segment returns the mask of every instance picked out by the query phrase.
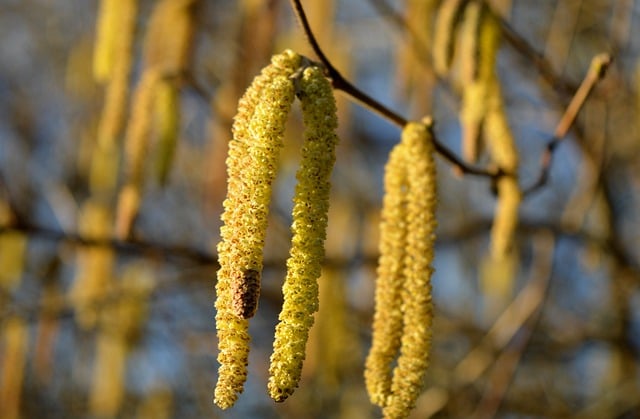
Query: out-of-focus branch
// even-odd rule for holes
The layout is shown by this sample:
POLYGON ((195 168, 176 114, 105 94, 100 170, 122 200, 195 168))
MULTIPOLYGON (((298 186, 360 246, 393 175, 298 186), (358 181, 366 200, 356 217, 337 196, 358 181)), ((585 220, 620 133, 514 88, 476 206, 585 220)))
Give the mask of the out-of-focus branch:
POLYGON ((593 58, 588 72, 572 99, 556 128, 553 137, 546 147, 541 158, 541 172, 536 182, 524 191, 525 196, 537 190, 546 184, 551 166, 554 151, 567 134, 574 122, 578 113, 585 103, 589 95, 597 83, 604 77, 612 59, 609 54, 603 53, 593 58))
POLYGON ((168 259, 185 259, 203 265, 217 265, 217 258, 209 253, 186 246, 168 245, 133 239, 125 240, 120 240, 112 238, 102 239, 88 237, 77 233, 65 232, 50 228, 27 223, 21 222, 15 224, 0 226, 0 235, 10 232, 18 232, 41 239, 57 242, 62 242, 84 247, 107 247, 113 249, 118 252, 133 255, 145 255, 151 258, 168 259))
POLYGON ((455 376, 461 384, 473 382, 488 368, 493 358, 487 354, 505 348, 517 333, 538 310, 544 300, 551 272, 551 266, 553 243, 553 234, 547 231, 537 242, 537 253, 541 253, 545 263, 538 263, 528 284, 513 301, 496 321, 481 343, 464 358, 456 367, 455 376))
POLYGON ((541 313, 552 274, 554 247, 555 248, 553 235, 548 231, 544 231, 534 239, 534 249, 536 257, 529 284, 495 324, 487 336, 498 336, 506 333, 502 341, 511 341, 501 353, 495 362, 490 375, 488 385, 473 417, 480 418, 487 418, 494 417, 506 393, 521 358, 530 340, 541 313), (513 326, 508 325, 511 321, 513 326), (513 338, 508 337, 509 333, 513 338))
MULTIPOLYGON (((324 53, 317 41, 309 23, 300 0, 290 0, 294 12, 304 31, 310 45, 320 60, 325 69, 327 77, 331 79, 334 88, 343 92, 365 107, 377 113, 384 118, 397 125, 402 128, 409 122, 406 118, 391 110, 362 91, 342 76, 340 72, 336 69, 324 53)), ((467 164, 446 147, 434 137, 434 145, 437 152, 452 164, 457 171, 466 174, 488 177, 494 179, 504 175, 501 170, 488 170, 474 167, 467 164)))

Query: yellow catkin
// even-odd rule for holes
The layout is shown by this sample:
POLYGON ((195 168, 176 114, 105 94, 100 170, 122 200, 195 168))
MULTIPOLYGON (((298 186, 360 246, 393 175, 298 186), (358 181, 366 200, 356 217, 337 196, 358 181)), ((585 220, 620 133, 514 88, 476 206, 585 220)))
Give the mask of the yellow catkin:
POLYGON ((112 194, 117 182, 119 159, 118 141, 124 125, 129 92, 129 80, 131 71, 134 39, 138 6, 137 0, 104 0, 101 6, 109 16, 105 17, 100 13, 95 61, 96 78, 104 77, 108 82, 105 92, 104 103, 97 130, 97 140, 92 151, 90 177, 89 181, 92 194, 112 194), (105 30, 109 34, 102 34, 105 30))
POLYGON ((300 85, 300 97, 305 128, 301 165, 297 173, 298 184, 295 188, 292 229, 293 235, 290 256, 287 262, 287 273, 283 287, 284 300, 276 331, 270 363, 269 394, 277 402, 283 401, 293 393, 299 382, 309 331, 313 323, 313 315, 318 309, 318 279, 321 272, 321 264, 324 257, 324 242, 326 235, 327 217, 329 205, 330 176, 335 160, 337 112, 331 84, 324 76, 320 68, 310 67, 305 70, 300 85))
MULTIPOLYGON (((490 74, 486 83, 487 95, 484 102, 485 110, 483 125, 483 137, 492 161, 508 175, 499 179, 497 183, 497 201, 491 233, 490 253, 480 268, 480 285, 487 299, 486 314, 490 319, 505 307, 512 296, 514 280, 517 270, 517 261, 512 251, 512 247, 518 221, 518 212, 522 197, 518 182, 519 157, 514 138, 508 123, 500 85, 495 72, 495 63, 492 69, 487 68, 481 71, 490 74)), ((498 25, 494 18, 487 16, 483 22, 483 41, 488 45, 486 55, 495 62, 498 40, 498 25)))
POLYGON ((149 136, 151 130, 152 118, 151 118, 156 89, 155 89, 161 78, 161 73, 152 69, 144 72, 140 82, 136 88, 133 99, 131 117, 127 129, 125 140, 125 154, 127 163, 126 168, 127 173, 125 174, 130 183, 137 184, 141 183, 142 179, 149 136))
POLYGON ((156 129, 158 137, 157 144, 156 172, 159 182, 164 185, 167 181, 168 176, 172 163, 175 152, 179 133, 180 123, 179 91, 176 85, 169 80, 164 80, 156 87, 155 106, 154 113, 156 117, 156 129))
POLYGON ((122 128, 127 110, 127 98, 129 91, 129 80, 132 64, 132 54, 136 23, 137 7, 137 0, 106 0, 111 3, 117 3, 118 15, 112 19, 116 22, 113 44, 112 61, 109 80, 105 94, 105 101, 98 129, 98 142, 101 147, 108 149, 116 144, 122 128))
POLYGON ((0 377, 0 405, 2 408, 0 415, 4 419, 18 419, 20 415, 21 394, 23 385, 24 372, 28 350, 28 326, 23 319, 16 317, 10 317, 2 322, 0 345, 2 373, 0 377))
POLYGON ((393 374, 390 394, 383 409, 384 418, 404 418, 408 416, 422 390, 424 378, 428 366, 431 343, 431 330, 433 315, 433 308, 431 296, 431 282, 436 223, 435 217, 437 194, 436 170, 432 135, 428 123, 410 123, 403 130, 402 141, 405 145, 408 178, 406 250, 404 266, 404 285, 402 289, 402 300, 403 324, 400 353, 393 374))
POLYGON ((114 65, 114 57, 116 50, 116 42, 120 28, 118 20, 121 10, 120 8, 125 2, 121 0, 101 0, 98 13, 96 28, 96 37, 93 60, 93 71, 95 80, 102 82, 108 81, 111 77, 114 65))
POLYGON ((483 9, 482 4, 477 1, 472 1, 467 4, 464 12, 464 16, 460 29, 458 53, 460 68, 460 81, 463 86, 475 80, 478 75, 478 64, 479 54, 478 43, 480 36, 480 25, 483 9))
POLYGON ((126 267, 113 298, 105 304, 100 317, 100 332, 97 339, 95 362, 92 386, 89 402, 91 413, 98 417, 116 417, 124 401, 127 357, 130 349, 140 336, 140 331, 146 320, 147 308, 147 301, 154 282, 152 269, 149 265, 142 263, 136 263, 126 267))
POLYGON ((116 417, 122 405, 124 397, 125 372, 127 352, 127 347, 125 342, 119 336, 105 332, 101 332, 97 339, 96 346, 95 365, 92 380, 92 385, 89 398, 89 407, 91 414, 97 417, 116 417))
POLYGON ((194 26, 194 7, 198 0, 162 0, 157 3, 149 20, 144 42, 144 62, 145 68, 154 68, 160 71, 166 76, 176 76, 185 69, 189 60, 190 49, 192 45, 194 26))
POLYGON ((434 69, 438 75, 444 76, 448 73, 451 63, 454 51, 456 33, 458 24, 464 10, 465 0, 443 0, 436 15, 432 52, 434 69))
POLYGON ((498 181, 498 201, 494 218, 494 222, 491 233, 491 254, 496 258, 502 258, 510 251, 517 226, 518 220, 518 211, 521 200, 521 192, 516 178, 511 177, 504 177, 498 181))
POLYGON ((20 232, 5 232, 0 237, 0 292, 14 289, 20 282, 23 273, 25 257, 27 246, 27 236, 20 232))
POLYGON ((491 96, 487 103, 487 111, 483 128, 488 150, 494 163, 507 173, 515 175, 519 165, 519 158, 514 138, 508 123, 500 86, 496 81, 490 86, 491 96))
POLYGON ((463 157, 467 160, 473 162, 477 160, 480 148, 480 140, 481 128, 488 110, 490 97, 496 94, 492 87, 497 86, 495 69, 499 44, 499 28, 495 19, 488 13, 484 12, 480 3, 472 2, 467 7, 466 18, 466 24, 471 26, 463 31, 461 58, 462 72, 461 77, 463 93, 460 115, 460 121, 462 128, 462 145, 463 157))
POLYGON ((129 236, 131 229, 140 207, 141 199, 141 193, 139 185, 131 184, 126 184, 119 193, 117 205, 117 215, 115 223, 115 231, 117 237, 123 239, 129 236))
POLYGON ((301 57, 289 50, 273 57, 272 61, 253 82, 239 102, 227 159, 228 187, 222 218, 221 241, 218 246, 218 255, 220 266, 217 276, 216 293, 216 325, 218 336, 218 360, 220 364, 217 384, 215 390, 214 402, 223 409, 231 407, 242 390, 246 379, 249 347, 248 320, 255 310, 248 312, 247 305, 257 306, 257 295, 244 295, 238 298, 238 290, 242 291, 244 282, 248 278, 259 285, 259 276, 262 270, 262 258, 272 183, 275 178, 279 153, 282 147, 284 130, 290 108, 295 96, 295 89, 291 77, 300 65, 301 57))
POLYGON ((485 119, 484 128, 485 137, 492 160, 503 170, 511 175, 500 178, 497 185, 498 199, 491 235, 491 254, 496 259, 502 258, 508 253, 514 236, 518 218, 518 210, 521 199, 521 194, 517 179, 517 172, 519 164, 519 158, 512 132, 509 127, 501 97, 500 89, 497 85, 492 89, 494 93, 489 103, 489 109, 485 119))
MULTIPOLYGON (((99 310, 99 305, 109 290, 112 277, 114 258, 113 250, 106 247, 88 246, 78 250, 75 276, 69 297, 76 311, 76 320, 80 326, 87 329, 95 326, 99 310)), ((88 200, 82 207, 80 212, 78 229, 83 236, 92 239, 107 239, 111 231, 111 213, 104 203, 97 200, 88 200)))
POLYGON ((171 81, 186 69, 193 32, 193 6, 197 0, 163 0, 158 2, 148 23, 144 47, 144 71, 134 93, 131 115, 129 120, 125 137, 125 185, 120 195, 116 219, 116 237, 123 238, 128 237, 138 212, 144 183, 145 163, 151 137, 155 114, 160 125, 158 131, 160 138, 160 170, 166 173, 171 164, 179 127, 177 88, 171 81), (129 199, 135 195, 138 199, 129 199))
POLYGON ((380 255, 378 264, 375 294, 375 307, 373 324, 372 343, 365 365, 365 382, 370 399, 375 405, 384 406, 391 389, 392 365, 398 353, 402 331, 401 291, 404 284, 404 268, 407 245, 407 201, 408 185, 405 143, 401 141, 391 152, 385 168, 383 205, 381 218, 379 248, 380 255))
POLYGON ((135 91, 132 103, 132 112, 125 136, 125 184, 119 195, 116 217, 116 236, 120 238, 126 238, 130 233, 133 221, 139 209, 141 189, 142 189, 147 149, 153 122, 152 113, 156 86, 160 81, 161 76, 158 71, 151 69, 145 72, 135 91), (131 199, 134 195, 137 199, 131 199))
POLYGON ((163 0, 157 4, 150 19, 144 43, 144 60, 145 68, 152 68, 158 70, 164 77, 163 81, 157 84, 156 89, 154 109, 157 139, 157 145, 155 171, 160 184, 165 184, 173 163, 180 127, 180 111, 179 90, 177 81, 187 69, 193 45, 195 7, 199 0, 163 0))

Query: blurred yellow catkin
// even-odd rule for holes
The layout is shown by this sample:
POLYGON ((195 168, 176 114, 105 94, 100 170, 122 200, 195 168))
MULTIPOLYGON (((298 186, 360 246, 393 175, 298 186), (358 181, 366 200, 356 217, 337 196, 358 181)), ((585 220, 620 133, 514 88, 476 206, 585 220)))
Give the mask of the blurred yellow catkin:
POLYGON ((0 377, 0 419, 16 419, 20 418, 20 406, 29 338, 28 331, 28 325, 25 320, 18 317, 8 317, 2 322, 0 345, 2 375, 0 377))
POLYGON ((440 76, 446 76, 449 71, 453 57, 457 33, 457 28, 463 13, 466 0, 443 0, 440 5, 437 12, 434 26, 434 30, 432 51, 434 70, 440 76))
POLYGON ((222 218, 221 241, 218 245, 218 257, 220 268, 217 274, 216 295, 216 327, 218 335, 218 360, 220 364, 214 398, 214 402, 223 409, 231 407, 242 390, 246 379, 250 338, 248 332, 248 318, 255 313, 259 291, 260 276, 262 271, 262 255, 266 231, 272 183, 275 178, 280 150, 283 145, 284 129, 295 94, 294 81, 290 78, 300 67, 301 57, 289 50, 273 57, 271 64, 263 69, 260 75, 256 77, 239 102, 238 111, 232 128, 233 138, 230 143, 227 161, 228 186, 222 218))
POLYGON ((117 38, 119 34, 119 19, 121 15, 123 4, 126 8, 125 1, 121 0, 101 0, 98 13, 96 28, 96 34, 95 49, 93 59, 93 68, 94 78, 100 82, 105 82, 109 80, 112 74, 115 60, 114 56, 117 49, 117 38))
POLYGON ((479 56, 480 54, 478 46, 481 36, 480 32, 483 7, 481 3, 476 1, 470 1, 467 5, 464 11, 464 16, 461 25, 459 38, 458 53, 460 68, 460 81, 462 86, 472 82, 477 79, 479 70, 479 56))
POLYGON ((152 118, 153 102, 157 85, 162 77, 159 71, 149 70, 144 73, 140 82, 136 88, 132 102, 132 111, 125 135, 125 182, 118 197, 115 231, 117 237, 123 239, 129 236, 134 221, 140 206, 145 166, 148 150, 148 142, 152 127, 152 118))
POLYGON ((19 285, 24 267, 24 262, 27 246, 27 237, 24 233, 18 232, 12 232, 8 231, 0 235, 0 290, 7 292, 19 285))
POLYGON ((143 72, 134 94, 131 113, 125 137, 125 181, 120 193, 116 218, 116 235, 122 239, 129 236, 140 207, 146 167, 145 163, 149 160, 150 142, 155 128, 158 139, 156 151, 156 172, 161 183, 165 183, 171 167, 179 133, 180 114, 178 81, 184 74, 188 66, 193 43, 194 19, 194 7, 198 0, 162 0, 156 3, 148 23, 143 46, 143 72))
POLYGON ((436 223, 435 214, 437 200, 435 163, 430 121, 425 119, 424 123, 410 123, 403 129, 402 140, 393 150, 385 171, 385 198, 383 204, 380 244, 380 258, 377 283, 372 346, 366 362, 365 379, 371 401, 381 407, 385 418, 405 418, 413 408, 420 393, 428 364, 431 341, 431 326, 433 314, 430 279, 433 271, 432 265, 436 223))
POLYGON ((508 123, 503 96, 495 68, 496 55, 499 42, 499 28, 497 20, 487 13, 482 21, 483 43, 481 61, 489 57, 488 63, 494 62, 489 70, 489 64, 482 64, 481 74, 487 74, 485 106, 485 114, 483 124, 483 136, 491 159, 506 175, 497 180, 497 201, 491 233, 490 253, 482 264, 480 272, 480 285, 487 299, 487 315, 491 318, 505 306, 512 296, 517 267, 517 257, 512 248, 518 221, 518 213, 521 200, 521 192, 518 181, 519 156, 513 135, 508 123))
POLYGON ((319 67, 306 68, 299 83, 303 120, 305 128, 301 164, 296 176, 298 183, 295 187, 292 230, 293 234, 290 256, 287 262, 287 273, 283 287, 284 300, 276 331, 270 363, 269 394, 277 402, 283 402, 298 387, 309 332, 314 320, 313 314, 318 310, 318 284, 324 252, 329 205, 330 177, 335 159, 335 149, 338 139, 336 134, 337 122, 337 109, 331 85, 319 67))
POLYGON ((462 129, 462 150, 464 159, 475 163, 481 148, 481 137, 482 129, 488 110, 490 97, 501 94, 492 88, 498 85, 496 73, 496 63, 499 44, 499 28, 494 18, 484 10, 484 6, 480 2, 474 1, 467 4, 461 40, 460 53, 462 95, 461 111, 459 116, 462 129))
MULTIPOLYGON (((114 256, 113 250, 107 247, 99 246, 86 246, 78 249, 74 279, 69 295, 71 303, 75 309, 76 320, 80 326, 87 329, 95 326, 97 322, 101 304, 111 287, 114 256)), ((95 199, 86 201, 80 210, 78 228, 80 234, 89 239, 103 240, 109 238, 111 231, 111 212, 101 200, 95 199)))
POLYGON ((157 87, 154 107, 155 122, 157 134, 157 154, 155 168, 156 176, 161 185, 166 185, 173 161, 180 129, 180 115, 179 90, 174 82, 163 80, 157 87))
POLYGON ((89 409, 92 415, 99 417, 116 417, 121 407, 124 397, 124 380, 126 369, 127 348, 119 336, 108 333, 102 332, 97 336, 96 347, 95 363, 89 400, 89 409))
POLYGON ((112 293, 110 301, 106 302, 100 316, 100 329, 96 345, 96 351, 92 385, 89 400, 91 414, 97 417, 116 417, 121 408, 125 396, 126 366, 128 353, 140 335, 140 330, 146 321, 148 298, 154 284, 153 271, 149 265, 142 263, 136 263, 125 268, 117 289, 112 293))
POLYGON ((102 0, 99 11, 97 26, 97 34, 94 52, 94 76, 97 81, 108 83, 105 98, 105 104, 99 130, 99 138, 102 143, 114 141, 122 123, 123 117, 126 113, 126 100, 131 69, 138 4, 138 0, 102 0))

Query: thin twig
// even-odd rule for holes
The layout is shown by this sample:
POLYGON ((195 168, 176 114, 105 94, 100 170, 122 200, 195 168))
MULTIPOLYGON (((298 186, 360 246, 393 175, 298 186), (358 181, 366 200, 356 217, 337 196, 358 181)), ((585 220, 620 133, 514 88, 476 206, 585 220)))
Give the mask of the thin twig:
MULTIPOLYGON (((291 4, 296 16, 304 31, 308 41, 314 52, 318 57, 325 68, 327 77, 331 79, 334 88, 343 92, 355 100, 366 108, 371 110, 400 127, 404 127, 409 121, 400 115, 386 107, 359 89, 341 75, 341 74, 332 64, 319 45, 311 28, 300 0, 290 0, 291 4)), ((437 152, 447 160, 454 165, 454 169, 462 173, 488 177, 494 179, 505 174, 499 170, 488 170, 471 166, 467 164, 441 143, 434 137, 434 145, 437 152)))
MULTIPOLYGON (((525 295, 526 288, 514 303, 518 300, 524 307, 531 307, 527 311, 527 315, 522 317, 516 333, 513 333, 509 344, 496 360, 489 377, 489 382, 481 400, 472 417, 477 418, 489 418, 494 417, 508 389, 509 384, 513 378, 518 365, 529 343, 542 312, 542 307, 546 298, 553 269, 553 258, 555 243, 552 233, 548 231, 542 231, 534 240, 533 244, 536 257, 536 263, 532 269, 530 282, 531 286, 531 292, 525 295)), ((503 322, 503 328, 509 329, 508 322, 503 322)), ((505 332, 501 331, 494 334, 495 337, 505 332)), ((510 334, 508 329, 505 333, 510 334)))
POLYGON ((503 312, 476 348, 469 352, 456 367, 454 372, 457 382, 464 385, 476 381, 489 367, 494 358, 488 355, 507 347, 517 333, 538 310, 546 297, 546 293, 551 270, 551 260, 554 238, 550 230, 542 233, 536 242, 536 250, 543 254, 546 263, 537 265, 527 285, 503 312))
POLYGON ((290 0, 296 16, 303 29, 308 42, 319 59, 326 69, 327 75, 331 80, 334 88, 342 91, 356 100, 365 107, 374 111, 386 119, 401 127, 405 126, 408 122, 405 118, 384 106, 360 90, 343 77, 339 71, 332 64, 321 48, 311 28, 300 0, 290 0))
POLYGON ((585 103, 589 95, 595 86, 604 76, 612 60, 609 54, 603 53, 595 56, 592 60, 590 68, 587 74, 572 99, 556 128, 552 139, 547 145, 540 162, 541 172, 536 182, 531 186, 525 190, 524 194, 527 195, 537 190, 546 184, 548 178, 554 151, 567 134, 574 122, 578 113, 585 103))

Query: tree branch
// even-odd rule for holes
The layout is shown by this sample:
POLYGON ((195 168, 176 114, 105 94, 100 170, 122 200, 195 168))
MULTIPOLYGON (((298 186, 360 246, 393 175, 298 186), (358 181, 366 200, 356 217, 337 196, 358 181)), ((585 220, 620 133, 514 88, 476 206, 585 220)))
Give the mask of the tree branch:
POLYGON ((540 162, 541 172, 536 182, 524 191, 524 195, 529 195, 545 185, 548 180, 550 170, 554 151, 567 134, 574 122, 578 113, 585 103, 589 95, 597 83, 604 77, 612 59, 609 54, 603 53, 595 56, 592 60, 590 68, 586 76, 577 90, 555 130, 553 138, 547 145, 540 162))
MULTIPOLYGON (((303 29, 309 43, 317 56, 325 68, 327 77, 331 79, 334 88, 343 92, 366 108, 373 111, 401 128, 405 126, 409 121, 400 115, 386 107, 362 91, 342 76, 340 72, 336 69, 324 53, 316 39, 307 18, 300 0, 290 0, 293 9, 297 18, 303 29)), ((494 179, 505 174, 499 170, 488 170, 471 166, 467 164, 441 143, 434 137, 434 145, 437 152, 448 161, 453 164, 455 169, 461 173, 487 177, 494 179)))

